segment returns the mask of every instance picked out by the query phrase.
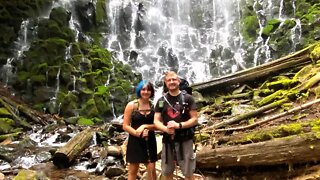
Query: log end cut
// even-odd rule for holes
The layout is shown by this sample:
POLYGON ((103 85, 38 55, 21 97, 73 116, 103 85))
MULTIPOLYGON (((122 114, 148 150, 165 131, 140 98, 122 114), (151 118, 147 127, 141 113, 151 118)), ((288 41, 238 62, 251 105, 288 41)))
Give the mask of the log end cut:
POLYGON ((57 152, 57 153, 54 154, 53 159, 53 163, 56 167, 61 168, 65 168, 70 167, 71 164, 70 163, 68 156, 66 154, 57 152))

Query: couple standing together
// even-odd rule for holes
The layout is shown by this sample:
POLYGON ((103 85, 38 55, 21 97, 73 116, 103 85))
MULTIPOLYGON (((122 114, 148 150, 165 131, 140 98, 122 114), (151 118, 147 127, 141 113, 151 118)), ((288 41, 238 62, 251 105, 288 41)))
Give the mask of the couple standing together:
POLYGON ((177 163, 186 179, 192 179, 196 164, 195 159, 195 154, 193 150, 193 145, 194 127, 197 123, 197 116, 196 105, 191 95, 181 92, 179 88, 180 80, 177 74, 172 71, 165 73, 164 82, 168 92, 161 97, 157 102, 154 108, 153 107, 151 99, 154 95, 154 89, 151 83, 141 81, 137 86, 136 91, 138 99, 132 101, 127 104, 124 113, 123 129, 129 133, 129 138, 127 147, 126 160, 129 164, 128 169, 128 179, 132 180, 136 179, 139 168, 139 163, 144 163, 147 168, 148 180, 156 180, 156 175, 155 163, 157 160, 157 153, 156 140, 154 130, 159 130, 163 132, 163 143, 161 159, 162 176, 166 179, 173 179, 173 173, 177 163))

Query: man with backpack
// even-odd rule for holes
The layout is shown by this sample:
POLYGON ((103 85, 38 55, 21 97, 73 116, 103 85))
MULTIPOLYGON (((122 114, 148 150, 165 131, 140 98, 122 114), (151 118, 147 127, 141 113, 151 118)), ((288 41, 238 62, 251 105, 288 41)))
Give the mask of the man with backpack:
POLYGON ((163 145, 161 157, 162 161, 161 163, 162 171, 162 175, 167 179, 173 179, 173 173, 177 163, 186 179, 194 179, 193 174, 195 170, 196 163, 195 158, 195 154, 193 150, 193 146, 194 128, 197 124, 197 113, 195 101, 191 95, 179 89, 179 85, 181 81, 178 75, 174 71, 170 71, 165 74, 164 83, 168 91, 168 92, 161 97, 157 102, 155 108, 154 123, 157 129, 161 130, 163 133, 163 145))

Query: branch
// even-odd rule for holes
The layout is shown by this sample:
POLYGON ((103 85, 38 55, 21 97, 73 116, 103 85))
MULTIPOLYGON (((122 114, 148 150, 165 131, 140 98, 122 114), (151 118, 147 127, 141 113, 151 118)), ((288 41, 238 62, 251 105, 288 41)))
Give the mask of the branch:
POLYGON ((315 100, 314 100, 310 102, 304 104, 300 106, 298 106, 287 111, 273 116, 264 120, 260 121, 257 122, 246 126, 232 128, 222 129, 218 129, 214 130, 217 132, 232 131, 234 131, 243 130, 255 127, 256 126, 260 125, 264 123, 266 123, 273 120, 284 116, 299 110, 304 109, 313 105, 320 102, 320 98, 315 100))
POLYGON ((213 125, 203 130, 210 130, 226 126, 226 125, 234 123, 244 119, 250 118, 257 115, 274 108, 280 106, 284 103, 290 100, 287 98, 285 98, 267 105, 250 112, 242 115, 240 115, 234 118, 229 119, 213 125))

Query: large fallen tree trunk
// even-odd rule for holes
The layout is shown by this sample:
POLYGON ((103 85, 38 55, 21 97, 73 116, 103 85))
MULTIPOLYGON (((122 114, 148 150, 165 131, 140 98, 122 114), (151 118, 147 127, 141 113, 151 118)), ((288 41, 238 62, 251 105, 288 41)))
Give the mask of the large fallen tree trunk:
POLYGON ((309 58, 310 53, 316 45, 312 45, 308 47, 293 54, 284 57, 277 60, 272 61, 268 63, 241 71, 205 82, 193 84, 192 87, 193 89, 202 93, 209 94, 214 92, 218 89, 228 87, 231 85, 248 81, 252 81, 259 78, 268 76, 268 75, 287 69, 298 66, 312 63, 310 56, 309 58))
POLYGON ((221 167, 233 167, 242 166, 246 167, 263 165, 266 166, 270 165, 293 164, 299 163, 314 162, 320 160, 320 140, 315 133, 308 133, 301 135, 297 135, 279 139, 275 139, 268 141, 243 145, 230 146, 213 149, 209 147, 204 147, 201 151, 197 153, 197 167, 201 169, 207 169, 221 167))
POLYGON ((58 167, 60 168, 64 168, 69 167, 72 163, 81 153, 89 144, 91 141, 93 136, 93 132, 94 132, 91 128, 87 128, 87 129, 79 133, 65 144, 66 145, 58 149, 55 153, 53 157, 53 164, 58 167))

